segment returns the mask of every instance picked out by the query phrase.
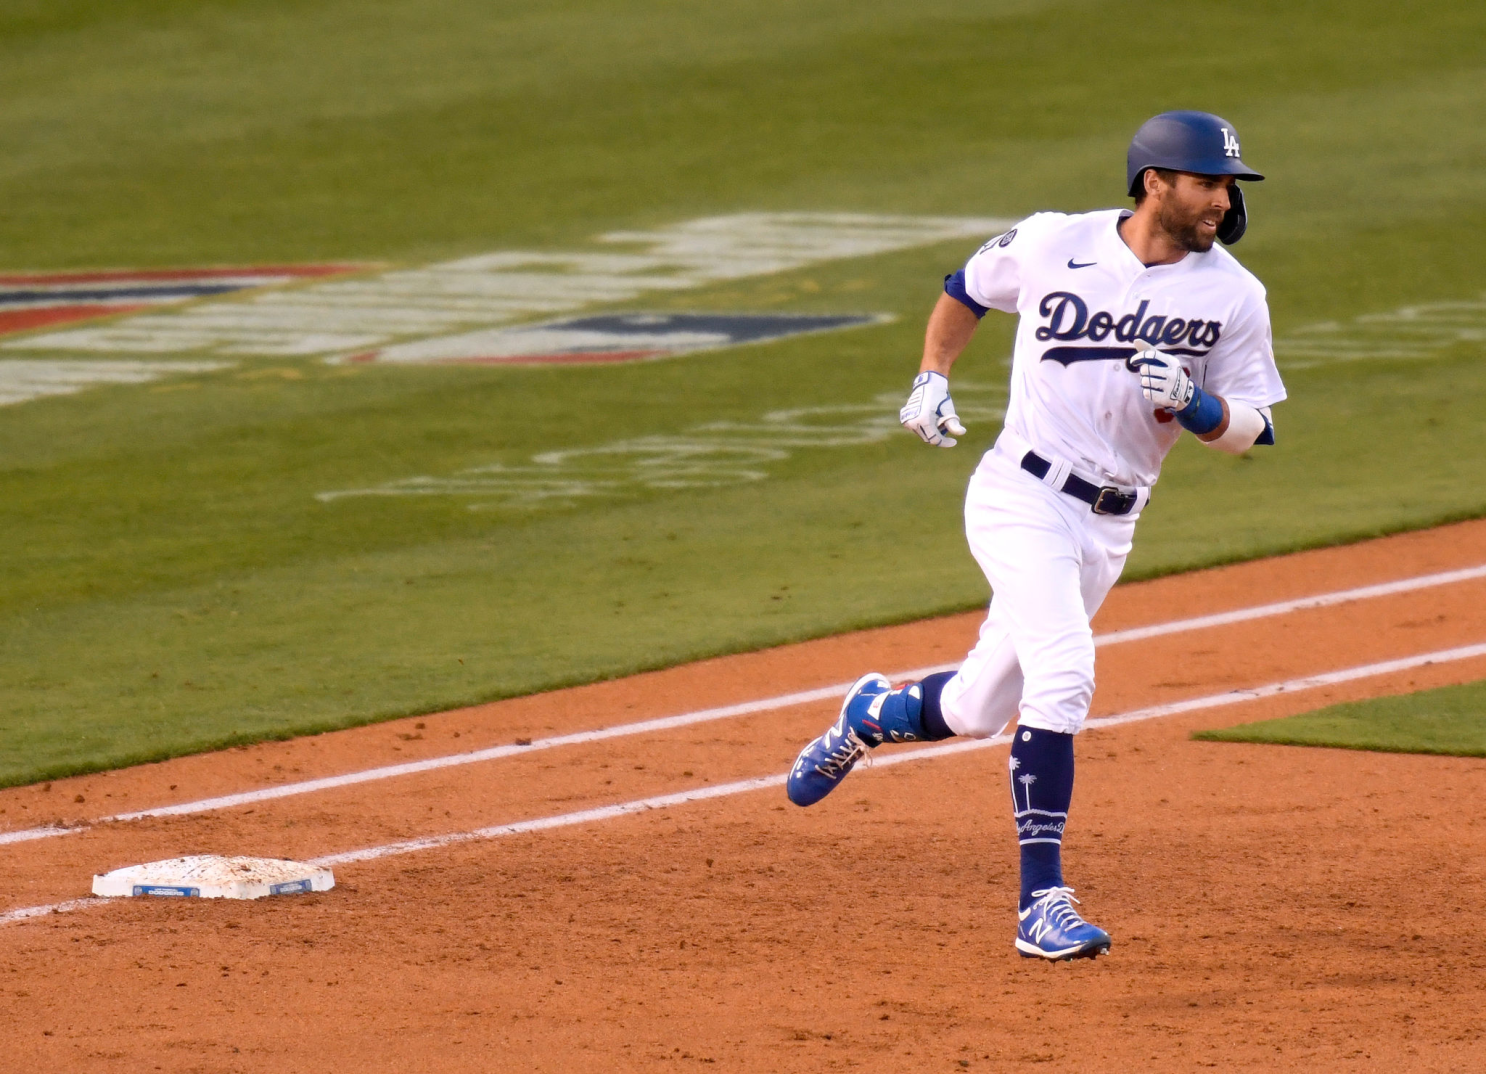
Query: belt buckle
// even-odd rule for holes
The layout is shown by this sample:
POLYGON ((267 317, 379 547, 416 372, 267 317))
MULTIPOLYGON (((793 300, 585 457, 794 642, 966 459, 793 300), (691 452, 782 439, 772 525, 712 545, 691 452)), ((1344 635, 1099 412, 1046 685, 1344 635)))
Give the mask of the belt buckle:
POLYGON ((1091 506, 1093 513, 1101 515, 1120 515, 1129 513, 1135 498, 1133 494, 1126 493, 1115 487, 1102 486, 1091 506))

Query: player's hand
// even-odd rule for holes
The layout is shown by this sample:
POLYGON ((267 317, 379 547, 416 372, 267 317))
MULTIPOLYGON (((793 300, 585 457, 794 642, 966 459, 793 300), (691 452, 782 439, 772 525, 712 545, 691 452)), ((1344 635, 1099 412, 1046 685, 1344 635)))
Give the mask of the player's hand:
POLYGON ((1139 352, 1126 360, 1127 369, 1139 374, 1143 396, 1159 408, 1181 413, 1193 402, 1196 386, 1176 358, 1151 348, 1139 352))
POLYGON ((911 394, 900 412, 900 423, 929 444, 948 448, 957 445, 956 437, 965 435, 966 430, 960 422, 949 394, 947 377, 937 372, 926 371, 918 374, 913 383, 911 394))

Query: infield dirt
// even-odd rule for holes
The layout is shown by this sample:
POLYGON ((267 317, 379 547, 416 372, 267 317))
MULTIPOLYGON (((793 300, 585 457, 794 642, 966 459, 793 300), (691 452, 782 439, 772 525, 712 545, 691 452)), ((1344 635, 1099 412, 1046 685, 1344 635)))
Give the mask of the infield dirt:
MULTIPOLYGON (((808 812, 788 806, 779 787, 649 813, 341 866, 330 894, 245 904, 131 899, 13 923, 0 930, 0 1017, 8 1067, 38 1071, 357 1071, 650 1070, 697 1064, 736 1070, 1312 1070, 1466 1071, 1486 1068, 1486 950, 1476 920, 1486 892, 1486 760, 1191 742, 1190 731, 1486 676, 1483 657, 1085 733, 1065 860, 1088 916, 1114 935, 1113 954, 1090 964, 1032 965, 1013 951, 1016 849, 1008 817, 1003 747, 855 774, 836 794, 808 812)), ((538 817, 782 771, 837 708, 827 700, 695 726, 568 747, 193 816, 96 825, 65 836, 0 846, 1 910, 83 896, 92 873, 139 861, 203 851, 305 857, 538 817)), ((0 792, 0 823, 10 830, 104 815, 819 687, 876 667, 888 672, 959 659, 980 622, 969 614, 834 638, 486 706, 0 792)), ((1486 641, 1486 578, 1100 649, 1095 716, 1486 641)), ((1118 587, 1095 625, 1103 632, 1486 563, 1486 521, 1118 587)))

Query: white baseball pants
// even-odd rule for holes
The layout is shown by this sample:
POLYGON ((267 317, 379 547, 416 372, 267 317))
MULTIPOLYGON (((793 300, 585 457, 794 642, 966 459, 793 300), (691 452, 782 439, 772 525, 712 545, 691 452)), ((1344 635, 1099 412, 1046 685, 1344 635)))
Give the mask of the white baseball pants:
POLYGON ((1019 716, 1021 725, 1062 733, 1078 733, 1087 717, 1095 684, 1095 652, 1090 621, 1117 580, 1131 548, 1138 510, 1126 516, 1095 515, 1087 504, 1053 488, 1018 466, 1023 447, 1004 434, 997 447, 985 455, 969 483, 965 511, 967 537, 971 550, 990 583, 994 595, 979 640, 941 696, 941 710, 947 724, 957 735, 981 738, 993 735, 1019 716))

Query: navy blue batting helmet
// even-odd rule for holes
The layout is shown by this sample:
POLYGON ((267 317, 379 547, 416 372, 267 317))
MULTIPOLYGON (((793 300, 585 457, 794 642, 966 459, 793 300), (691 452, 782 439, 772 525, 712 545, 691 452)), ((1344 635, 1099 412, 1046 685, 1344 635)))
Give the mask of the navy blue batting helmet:
MULTIPOLYGON (((1231 175, 1238 179, 1258 181, 1264 178, 1241 161, 1239 137, 1233 125, 1219 116, 1199 111, 1173 111, 1157 115, 1143 124, 1133 137, 1127 155, 1127 188, 1131 197, 1141 192, 1145 170, 1156 168, 1206 175, 1231 175)), ((1241 192, 1235 184, 1230 190, 1231 205, 1218 230, 1218 238, 1228 245, 1238 242, 1246 229, 1246 210, 1241 192)))

